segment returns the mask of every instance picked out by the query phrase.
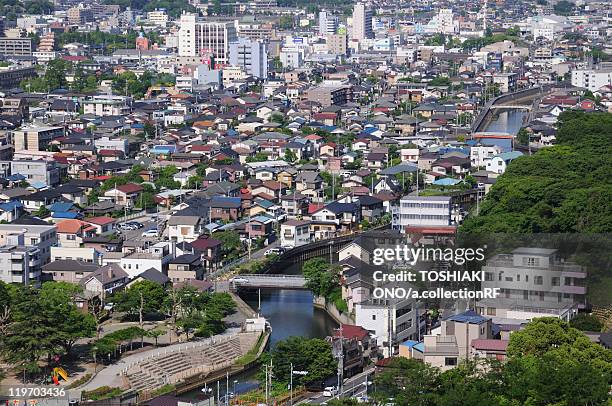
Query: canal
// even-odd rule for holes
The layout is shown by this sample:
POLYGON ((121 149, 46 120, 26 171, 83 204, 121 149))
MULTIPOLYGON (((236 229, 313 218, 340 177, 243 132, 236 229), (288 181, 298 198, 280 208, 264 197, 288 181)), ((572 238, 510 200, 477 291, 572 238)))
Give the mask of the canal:
POLYGON ((528 113, 526 111, 514 109, 506 110, 496 109, 493 117, 484 130, 486 132, 501 132, 516 135, 520 129, 524 125, 523 121, 528 113))
MULTIPOLYGON (((262 290, 260 295, 255 291, 241 293, 240 297, 255 310, 261 305, 261 313, 269 322, 272 328, 272 332, 269 343, 272 347, 278 342, 291 336, 299 336, 311 338, 323 338, 331 334, 338 325, 325 312, 313 307, 313 296, 310 291, 302 290, 262 290)), ((239 394, 256 389, 260 385, 257 379, 258 369, 253 369, 229 378, 229 391, 239 394)), ((202 398, 201 390, 195 390, 183 395, 188 398, 195 399, 202 398)), ((296 264, 286 270, 286 274, 297 274, 302 266, 296 264)), ((220 397, 226 394, 226 383, 223 379, 219 384, 220 397)), ((217 382, 209 386, 216 395, 217 382)))

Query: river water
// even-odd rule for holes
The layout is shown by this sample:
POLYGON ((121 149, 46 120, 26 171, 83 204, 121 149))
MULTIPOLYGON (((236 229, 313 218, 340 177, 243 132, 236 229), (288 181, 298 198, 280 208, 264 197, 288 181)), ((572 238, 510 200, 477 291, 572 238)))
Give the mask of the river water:
MULTIPOLYGON (((272 328, 272 333, 268 344, 273 347, 277 342, 292 336, 299 336, 311 338, 323 338, 331 334, 339 326, 324 312, 313 308, 313 296, 310 291, 302 290, 262 290, 260 295, 255 291, 240 293, 241 298, 255 310, 261 305, 261 313, 269 322, 272 328)), ((229 391, 240 394, 257 388, 259 384, 257 377, 258 371, 254 369, 229 378, 229 391)), ((197 399, 203 397, 199 389, 188 393, 183 396, 192 399, 197 399)), ((218 383, 220 396, 224 396, 226 392, 226 382, 224 380, 218 383)), ((299 265, 294 265, 285 272, 292 275, 299 271, 299 265)), ((217 382, 210 385, 216 395, 217 382)))
POLYGON ((516 135, 523 125, 523 120, 527 113, 524 110, 512 109, 510 110, 497 110, 493 119, 484 130, 486 132, 501 132, 516 135))

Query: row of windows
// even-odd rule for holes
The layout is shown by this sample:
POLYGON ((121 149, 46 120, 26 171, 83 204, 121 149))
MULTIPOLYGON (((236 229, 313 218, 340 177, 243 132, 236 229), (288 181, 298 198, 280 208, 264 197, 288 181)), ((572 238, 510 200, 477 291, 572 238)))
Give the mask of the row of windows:
POLYGON ((449 208, 449 204, 444 203, 401 203, 401 207, 404 208, 436 208, 447 209, 449 208))
POLYGON ((448 219, 448 216, 444 215, 430 215, 410 214, 402 214, 400 215, 401 219, 414 219, 435 220, 443 220, 448 219))

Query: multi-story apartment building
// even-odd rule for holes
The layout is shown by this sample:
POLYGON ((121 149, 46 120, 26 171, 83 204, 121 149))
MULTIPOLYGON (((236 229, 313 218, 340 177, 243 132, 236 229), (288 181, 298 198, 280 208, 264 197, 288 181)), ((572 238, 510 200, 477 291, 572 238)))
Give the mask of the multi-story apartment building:
POLYGON ((371 332, 376 336, 378 348, 382 348, 384 357, 389 357, 397 352, 399 344, 407 340, 419 340, 422 336, 425 326, 424 321, 424 311, 419 311, 418 303, 413 299, 376 299, 372 298, 367 301, 355 305, 355 324, 362 327, 371 332))
POLYGON ((49 186, 57 186, 60 182, 61 172, 55 161, 31 160, 17 160, 13 161, 0 161, 0 173, 4 176, 14 175, 18 174, 23 175, 28 183, 38 182, 42 182, 49 186))
POLYGON ((323 37, 331 34, 335 34, 335 33, 338 28, 339 21, 338 17, 333 15, 326 11, 319 11, 319 34, 323 37))
POLYGON ((32 55, 33 47, 31 38, 23 38, 19 37, 15 38, 9 37, 0 37, 0 55, 13 56, 28 56, 32 55))
POLYGON ((55 225, 31 225, 9 224, 0 224, 0 246, 6 245, 29 246, 37 247, 39 250, 39 254, 41 265, 49 262, 51 247, 57 245, 57 235, 55 225))
POLYGON ((359 40, 369 39, 374 37, 372 26, 372 10, 363 3, 356 3, 354 7, 353 16, 353 24, 352 39, 361 41, 359 40))
POLYGON ((27 67, 19 67, 17 68, 13 67, 0 69, 0 88, 9 88, 17 86, 25 79, 31 78, 36 76, 36 69, 32 65, 27 67))
POLYGON ((409 195, 402 198, 399 205, 392 208, 392 228, 399 231, 404 232, 407 226, 447 226, 451 225, 451 198, 447 196, 415 196, 409 195))
POLYGON ((346 85, 325 84, 308 89, 307 97, 309 101, 315 101, 321 103, 322 106, 327 107, 334 105, 342 105, 352 100, 352 90, 350 86, 346 85))
POLYGON ((605 69, 580 69, 572 70, 571 75, 571 84, 574 86, 588 89, 591 91, 596 91, 604 86, 612 86, 612 68, 605 69))
POLYGON ((84 114, 91 114, 99 116, 117 116, 129 114, 131 109, 131 98, 123 96, 112 96, 104 95, 102 96, 95 96, 88 100, 84 100, 82 104, 83 106, 84 114))
POLYGON ((241 67, 250 75, 259 78, 267 78, 268 74, 268 60, 267 45, 262 41, 253 40, 242 38, 240 38, 235 42, 230 43, 229 56, 231 65, 241 67))
POLYGON ((212 54, 216 64, 224 65, 229 63, 229 44, 237 40, 236 30, 233 23, 209 21, 203 19, 193 14, 186 13, 182 15, 180 19, 179 42, 179 58, 181 62, 188 63, 199 62, 199 58, 204 54, 212 54))
POLYGON ((345 34, 329 34, 326 38, 328 50, 331 54, 340 55, 346 55, 348 51, 348 36, 345 34))
POLYGON ((92 9, 84 6, 80 5, 68 9, 67 14, 69 24, 78 25, 82 25, 86 23, 94 21, 94 14, 92 9))
POLYGON ((485 281, 481 283, 483 288, 500 288, 500 298, 484 300, 477 303, 477 310, 482 314, 493 317, 529 320, 535 317, 552 316, 568 320, 572 318, 580 308, 584 308, 587 290, 585 280, 587 274, 584 268, 577 264, 565 260, 559 256, 558 250, 554 249, 521 247, 516 249, 510 254, 499 254, 490 259, 483 268, 485 281))
POLYGON ((41 266, 42 264, 39 247, 33 246, 17 245, 18 239, 12 240, 9 237, 9 244, 0 246, 0 281, 7 283, 13 283, 29 285, 39 285, 41 281, 41 266))
POLYGON ((152 23, 159 26, 165 27, 169 20, 169 17, 167 13, 164 9, 156 9, 156 10, 148 12, 147 15, 147 20, 152 23))
POLYGON ((61 127, 33 126, 25 126, 13 132, 13 143, 15 147, 15 151, 46 151, 48 148, 51 141, 64 136, 64 129, 61 127))
POLYGON ((242 24, 238 25, 238 33, 239 37, 248 38, 252 40, 269 40, 275 36, 275 31, 270 23, 257 25, 253 24, 242 24))

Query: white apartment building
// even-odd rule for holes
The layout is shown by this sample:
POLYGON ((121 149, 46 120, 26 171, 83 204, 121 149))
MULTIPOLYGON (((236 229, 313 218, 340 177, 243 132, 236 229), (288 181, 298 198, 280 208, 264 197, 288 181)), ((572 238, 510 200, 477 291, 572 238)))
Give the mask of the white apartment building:
POLYGON ((239 38, 237 42, 232 42, 230 45, 230 63, 231 65, 240 67, 245 70, 248 74, 258 78, 266 79, 268 75, 268 53, 266 44, 262 41, 258 40, 252 40, 243 38, 239 38))
POLYGON ((121 151, 126 155, 128 151, 128 140, 124 138, 116 138, 102 137, 95 140, 94 143, 96 150, 112 150, 121 151))
POLYGON ((85 100, 82 102, 84 114, 92 114, 98 116, 117 116, 129 114, 131 109, 131 98, 123 96, 117 96, 104 95, 100 96, 95 96, 89 100, 85 100))
POLYGON ((325 37, 328 35, 335 34, 338 28, 339 20, 337 16, 332 15, 326 11, 319 11, 319 36, 325 37))
POLYGON ((409 195, 402 198, 399 205, 392 208, 392 228, 403 233, 407 226, 447 226, 451 225, 451 198, 447 196, 415 196, 409 195))
POLYGON ((0 246, 0 281, 7 283, 12 283, 30 285, 39 285, 41 281, 42 266, 42 262, 39 249, 35 246, 16 245, 21 241, 18 237, 13 239, 9 237, 9 241, 7 245, 0 246))
POLYGON ((39 255, 41 261, 41 265, 49 262, 50 258, 50 251, 51 247, 57 245, 56 225, 30 225, 8 224, 0 224, 0 246, 6 245, 33 246, 37 247, 40 251, 39 255), (17 240, 18 244, 15 243, 17 240))
POLYGON ((353 16, 353 24, 352 39, 357 40, 361 40, 374 38, 372 26, 372 13, 371 9, 367 7, 364 3, 356 3, 354 7, 353 16))
POLYGON ((571 82, 572 86, 584 88, 594 92, 606 85, 612 85, 612 68, 608 68, 606 69, 580 69, 572 70, 571 75, 571 82))
POLYGON ((554 249, 521 247, 516 249, 510 254, 499 254, 490 259, 483 268, 485 280, 482 284, 482 288, 499 288, 501 295, 496 299, 481 300, 477 304, 477 311, 486 316, 511 319, 528 320, 537 317, 549 316, 562 318, 568 322, 586 303, 586 279, 587 274, 584 268, 574 263, 566 261, 558 255, 558 250, 554 249))
POLYGON ((475 145, 470 148, 470 159, 472 167, 481 167, 486 166, 486 161, 503 152, 499 146, 491 145, 475 145))
POLYGON ((147 15, 147 20, 155 25, 165 27, 169 20, 169 19, 168 15, 164 9, 156 9, 156 10, 148 12, 147 15))
POLYGON ((179 57, 184 62, 188 63, 200 62, 199 58, 204 55, 212 54, 214 58, 215 64, 225 65, 229 63, 229 43, 237 41, 236 30, 233 23, 208 21, 193 14, 186 13, 181 15, 180 21, 179 38, 179 57))
POLYGON ((287 46, 283 47, 280 53, 280 59, 283 67, 290 68, 296 68, 301 67, 304 61, 304 50, 296 46, 287 46))
POLYGON ((363 303, 355 304, 355 324, 360 326, 374 334, 376 337, 378 347, 383 349, 383 353, 384 357, 389 357, 396 354, 399 344, 407 340, 420 340, 424 325, 423 311, 419 312, 419 307, 417 302, 412 299, 391 299, 387 300, 379 299, 371 299, 363 303), (417 318, 419 319, 421 328, 418 328, 417 318))

